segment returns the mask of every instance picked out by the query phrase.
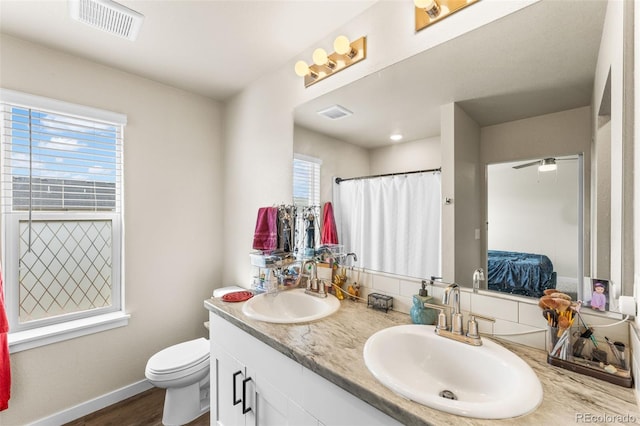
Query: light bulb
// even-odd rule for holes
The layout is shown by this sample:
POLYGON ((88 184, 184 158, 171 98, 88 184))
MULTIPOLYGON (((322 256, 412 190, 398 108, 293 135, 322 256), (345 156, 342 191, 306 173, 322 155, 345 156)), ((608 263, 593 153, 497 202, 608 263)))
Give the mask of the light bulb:
POLYGON ((324 49, 320 48, 317 48, 313 53, 312 57, 315 64, 319 66, 326 64, 328 61, 328 57, 327 53, 324 49))
POLYGON ((539 164, 538 171, 540 172, 544 172, 557 170, 557 166, 556 162, 554 158, 548 158, 542 160, 540 166, 539 164))
POLYGON ((430 9, 433 7, 434 1, 435 0, 414 0, 414 4, 417 8, 426 9, 430 9))
POLYGON ((345 55, 351 52, 352 49, 348 37, 341 35, 336 38, 334 42, 334 48, 335 52, 341 55, 345 55))
POLYGON ((401 140, 402 140, 403 137, 402 134, 396 133, 392 134, 391 133, 390 138, 391 140, 397 142, 401 140))
POLYGON ((424 9, 430 18, 434 19, 440 15, 441 9, 437 1, 435 0, 414 0, 414 4, 417 8, 424 9))
POLYGON ((538 171, 543 172, 553 171, 557 169, 557 165, 555 164, 544 164, 546 165, 541 165, 538 167, 538 171))
POLYGON ((299 77, 303 77, 309 74, 309 67, 305 61, 301 60, 300 60, 296 62, 295 67, 295 72, 299 77))

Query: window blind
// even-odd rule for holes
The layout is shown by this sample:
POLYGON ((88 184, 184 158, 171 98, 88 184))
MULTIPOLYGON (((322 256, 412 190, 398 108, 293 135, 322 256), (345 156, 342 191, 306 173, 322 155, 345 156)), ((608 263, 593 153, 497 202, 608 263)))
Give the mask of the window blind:
POLYGON ((2 204, 4 213, 19 211, 105 211, 120 212, 120 197, 122 173, 122 151, 123 123, 97 120, 66 112, 63 104, 59 110, 33 108, 5 100, 1 102, 3 150, 2 155, 2 204))
POLYGON ((295 206, 312 206, 320 204, 320 174, 321 160, 313 157, 295 154, 293 164, 293 201, 295 206))

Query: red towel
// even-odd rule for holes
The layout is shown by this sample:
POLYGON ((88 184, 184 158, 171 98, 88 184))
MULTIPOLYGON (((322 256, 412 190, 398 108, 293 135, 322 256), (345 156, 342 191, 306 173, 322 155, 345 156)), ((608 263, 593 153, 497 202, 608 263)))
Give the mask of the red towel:
POLYGON ((333 212, 332 202, 328 202, 324 204, 323 215, 323 221, 321 237, 321 244, 338 244, 338 240, 337 229, 333 212))
POLYGON ((0 411, 8 409, 8 402, 10 398, 11 380, 10 359, 7 338, 7 334, 9 330, 9 326, 5 310, 3 286, 2 273, 2 269, 0 264, 0 411))
POLYGON ((267 251, 274 251, 277 247, 277 223, 278 209, 275 207, 266 207, 258 209, 258 212, 253 242, 253 249, 267 251))

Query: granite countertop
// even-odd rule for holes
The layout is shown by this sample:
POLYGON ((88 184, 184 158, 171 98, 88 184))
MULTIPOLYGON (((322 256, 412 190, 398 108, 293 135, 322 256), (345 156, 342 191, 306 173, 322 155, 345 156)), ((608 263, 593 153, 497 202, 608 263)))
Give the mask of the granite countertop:
POLYGON ((425 424, 448 425, 542 424, 585 423, 599 424, 612 423, 640 423, 640 411, 636 403, 635 392, 629 389, 547 364, 545 351, 497 339, 493 339, 525 360, 538 376, 542 384, 544 393, 543 401, 536 411, 525 416, 501 420, 484 420, 457 416, 439 411, 408 400, 397 395, 377 381, 365 366, 362 353, 364 345, 369 336, 384 328, 412 323, 409 315, 393 311, 385 312, 367 308, 366 303, 347 300, 341 301, 341 307, 335 314, 317 321, 298 324, 273 324, 250 319, 242 313, 242 303, 227 303, 215 297, 204 302, 206 308, 263 342, 402 423, 408 425, 421 425, 425 424), (631 416, 630 420, 613 416, 631 416))

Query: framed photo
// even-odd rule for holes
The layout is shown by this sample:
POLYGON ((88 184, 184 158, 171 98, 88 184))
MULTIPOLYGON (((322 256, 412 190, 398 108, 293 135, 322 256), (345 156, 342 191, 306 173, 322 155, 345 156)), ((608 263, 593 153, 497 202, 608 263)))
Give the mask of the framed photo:
POLYGON ((599 311, 609 311, 609 281, 607 280, 592 278, 591 281, 591 299, 589 302, 589 307, 594 310, 599 311))

